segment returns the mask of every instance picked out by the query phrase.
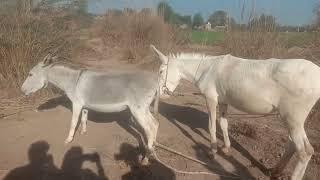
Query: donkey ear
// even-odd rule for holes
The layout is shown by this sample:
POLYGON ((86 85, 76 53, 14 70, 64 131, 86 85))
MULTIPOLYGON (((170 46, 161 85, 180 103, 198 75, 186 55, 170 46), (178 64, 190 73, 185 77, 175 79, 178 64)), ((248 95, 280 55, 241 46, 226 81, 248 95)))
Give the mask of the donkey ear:
POLYGON ((150 47, 158 56, 162 63, 163 64, 167 64, 168 60, 167 56, 166 56, 161 52, 153 45, 151 43, 150 47))
POLYGON ((43 63, 45 66, 51 64, 53 62, 54 58, 55 57, 51 57, 53 56, 49 53, 50 54, 46 55, 43 61, 43 63))
POLYGON ((57 61, 59 57, 57 56, 53 56, 52 59, 52 61, 57 61))

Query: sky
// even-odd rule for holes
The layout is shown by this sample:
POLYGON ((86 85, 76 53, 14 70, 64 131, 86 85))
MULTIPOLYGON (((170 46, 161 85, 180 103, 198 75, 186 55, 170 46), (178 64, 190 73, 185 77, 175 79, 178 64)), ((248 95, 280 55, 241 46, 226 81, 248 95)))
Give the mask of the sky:
MULTIPOLYGON (((199 12, 205 19, 216 10, 224 10, 228 12, 231 17, 235 18, 237 22, 246 23, 249 16, 250 12, 255 12, 256 16, 262 13, 271 14, 276 17, 276 21, 281 24, 288 25, 303 25, 312 23, 314 19, 313 9, 317 3, 320 3, 320 0, 166 0, 175 11, 182 15, 192 15, 199 12), (245 12, 243 17, 241 17, 243 4, 245 4, 245 12)), ((138 9, 147 7, 150 8, 155 8, 161 0, 89 0, 89 12, 100 14, 105 12, 109 8, 121 9, 127 7, 138 9)))

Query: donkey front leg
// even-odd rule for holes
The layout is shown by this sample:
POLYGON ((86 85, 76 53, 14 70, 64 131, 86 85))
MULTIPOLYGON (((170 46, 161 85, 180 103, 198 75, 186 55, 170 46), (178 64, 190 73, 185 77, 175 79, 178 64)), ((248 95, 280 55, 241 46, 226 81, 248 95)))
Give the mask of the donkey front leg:
POLYGON ((82 109, 81 114, 82 114, 81 117, 81 128, 82 126, 80 134, 84 134, 86 133, 87 125, 88 110, 86 109, 82 109))
POLYGON ((216 129, 216 112, 217 102, 217 98, 210 98, 206 97, 206 101, 209 115, 209 131, 211 138, 211 148, 212 154, 214 157, 217 151, 217 146, 216 129))
POLYGON ((226 154, 228 154, 230 149, 231 144, 230 141, 228 133, 228 122, 226 118, 228 105, 226 104, 219 104, 219 120, 220 126, 223 134, 224 144, 224 148, 223 146, 222 151, 226 154))
POLYGON ((73 139, 75 131, 75 129, 77 125, 79 118, 79 117, 82 107, 81 105, 74 103, 73 104, 73 111, 71 123, 68 137, 67 138, 65 141, 66 144, 71 142, 73 139))

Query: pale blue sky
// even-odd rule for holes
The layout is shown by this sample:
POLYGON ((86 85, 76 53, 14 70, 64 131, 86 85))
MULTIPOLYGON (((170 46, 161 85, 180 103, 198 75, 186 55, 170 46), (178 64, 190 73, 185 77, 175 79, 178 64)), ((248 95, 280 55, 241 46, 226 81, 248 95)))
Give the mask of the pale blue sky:
MULTIPOLYGON (((237 21, 237 22, 241 22, 241 14, 242 4, 245 3, 246 11, 245 17, 249 17, 249 12, 251 12, 254 4, 256 14, 266 13, 267 14, 271 14, 275 16, 278 23, 289 25, 300 25, 307 24, 312 22, 314 18, 313 9, 316 3, 320 3, 320 0, 165 0, 170 4, 174 10, 182 15, 192 15, 199 12, 206 18, 213 12, 217 10, 224 10, 230 13, 237 21)), ((129 7, 139 9, 146 7, 150 7, 152 8, 156 7, 160 0, 89 0, 89 12, 102 13, 108 8, 114 8, 121 9, 125 7, 129 7)), ((244 18, 243 22, 246 22, 244 18)))

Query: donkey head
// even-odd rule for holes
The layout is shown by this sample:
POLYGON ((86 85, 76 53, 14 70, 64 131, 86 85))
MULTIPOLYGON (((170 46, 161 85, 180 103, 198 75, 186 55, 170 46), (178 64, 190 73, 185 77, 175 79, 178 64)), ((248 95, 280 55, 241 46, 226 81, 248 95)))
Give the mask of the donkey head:
POLYGON ((178 66, 180 65, 178 60, 177 60, 175 56, 169 56, 171 57, 166 56, 152 45, 151 44, 151 49, 157 54, 161 62, 161 65, 159 70, 160 80, 160 93, 164 98, 163 94, 167 93, 172 92, 175 90, 179 83, 181 79, 180 67, 178 66), (165 92, 168 91, 170 92, 165 92))
POLYGON ((52 64, 52 62, 57 58, 52 56, 51 54, 47 54, 49 55, 45 56, 44 60, 40 62, 31 69, 28 75, 21 88, 22 92, 24 92, 24 94, 28 95, 35 92, 40 89, 46 86, 48 82, 47 83, 46 70, 48 65, 52 64))

